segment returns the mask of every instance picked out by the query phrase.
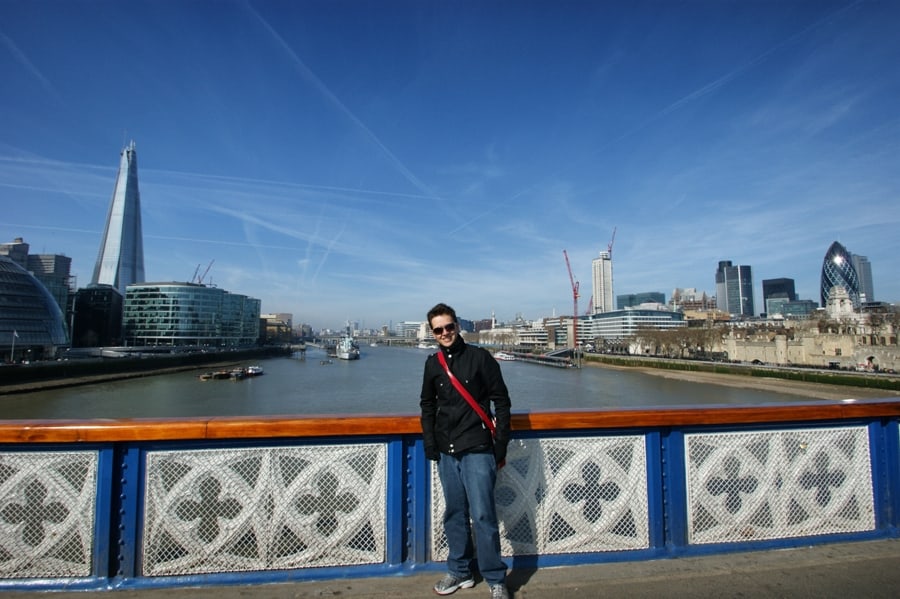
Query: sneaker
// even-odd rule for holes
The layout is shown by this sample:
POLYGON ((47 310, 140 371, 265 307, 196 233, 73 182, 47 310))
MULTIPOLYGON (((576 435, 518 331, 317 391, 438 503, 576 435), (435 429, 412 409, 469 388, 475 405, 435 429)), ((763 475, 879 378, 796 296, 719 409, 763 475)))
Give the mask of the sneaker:
POLYGON ((462 588, 469 588, 473 587, 475 583, 474 578, 470 575, 463 577, 448 573, 439 581, 433 587, 434 592, 439 595, 448 595, 453 593, 462 588))
POLYGON ((511 599, 507 589, 505 584, 500 584, 490 585, 491 599, 511 599))

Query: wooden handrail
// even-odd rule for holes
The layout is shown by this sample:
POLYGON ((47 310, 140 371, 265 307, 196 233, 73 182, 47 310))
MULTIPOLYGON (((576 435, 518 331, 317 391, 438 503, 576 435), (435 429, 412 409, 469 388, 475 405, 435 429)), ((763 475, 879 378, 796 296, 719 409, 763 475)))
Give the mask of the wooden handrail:
MULTIPOLYGON (((294 415, 144 419, 30 420, 0 420, 0 443, 40 443, 117 442, 184 440, 237 439, 386 435, 415 435, 421 432, 418 413, 401 415, 325 415, 299 416, 294 415)), ((524 431, 646 428, 799 422, 900 417, 900 399, 886 399, 804 402, 747 406, 716 405, 708 406, 619 408, 513 413, 512 430, 524 431)))

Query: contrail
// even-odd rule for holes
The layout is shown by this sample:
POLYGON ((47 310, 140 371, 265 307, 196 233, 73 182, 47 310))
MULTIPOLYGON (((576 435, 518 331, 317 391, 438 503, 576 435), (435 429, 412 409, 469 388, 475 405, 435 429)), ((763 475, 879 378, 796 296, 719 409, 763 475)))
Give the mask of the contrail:
MULTIPOLYGON (((632 136, 658 120, 680 109, 694 101, 711 94, 742 75, 752 68, 764 62, 783 48, 822 26, 829 21, 863 2, 863 0, 857 0, 828 14, 768 49, 744 64, 697 89, 663 108, 625 132, 602 145, 584 158, 593 157, 632 136)), ((516 199, 528 191, 535 189, 539 185, 535 183, 524 188, 502 203, 474 217, 462 225, 453 230, 451 234, 456 233, 497 210, 510 204, 516 199)), ((587 160, 581 160, 576 164, 582 164, 587 160)))
POLYGON ((289 56, 294 63, 301 76, 305 79, 335 107, 356 125, 384 154, 407 180, 430 199, 437 200, 441 199, 410 171, 390 149, 386 147, 374 133, 330 90, 300 58, 286 42, 263 17, 247 4, 247 9, 276 41, 289 56))
POLYGON ((0 42, 7 47, 13 56, 40 84, 45 91, 52 96, 54 100, 60 104, 64 103, 52 84, 7 35, 0 29, 0 42))

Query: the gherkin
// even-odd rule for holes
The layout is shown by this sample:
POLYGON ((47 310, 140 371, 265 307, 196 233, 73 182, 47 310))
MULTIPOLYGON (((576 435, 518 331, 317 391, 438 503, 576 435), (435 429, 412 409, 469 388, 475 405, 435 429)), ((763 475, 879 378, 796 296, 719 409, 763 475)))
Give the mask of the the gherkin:
POLYGON ((843 287, 849 295, 854 307, 858 308, 860 300, 859 295, 859 278, 853 263, 850 252, 840 243, 835 241, 829 248, 824 257, 821 276, 821 305, 825 307, 834 287, 843 287))

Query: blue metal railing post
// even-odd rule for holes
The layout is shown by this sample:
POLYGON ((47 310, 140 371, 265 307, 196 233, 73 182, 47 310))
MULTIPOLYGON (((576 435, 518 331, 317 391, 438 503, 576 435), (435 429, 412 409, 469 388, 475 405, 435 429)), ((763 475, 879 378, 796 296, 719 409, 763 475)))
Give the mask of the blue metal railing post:
POLYGON ((658 550, 665 547, 666 541, 665 529, 666 517, 666 498, 667 478, 665 468, 667 457, 664 453, 662 435, 659 431, 651 431, 645 435, 645 447, 647 458, 647 466, 649 525, 649 546, 651 551, 658 550))
POLYGON ((406 508, 406 484, 408 465, 408 457, 405 444, 402 438, 395 438, 387 442, 386 512, 387 516, 386 545, 386 562, 389 567, 401 566, 405 558, 403 547, 406 536, 407 523, 406 508))
POLYGON ((135 578, 138 574, 137 562, 139 551, 138 544, 140 536, 139 526, 142 519, 140 499, 144 492, 143 486, 141 462, 141 453, 138 447, 133 445, 117 445, 113 451, 114 461, 112 469, 112 491, 110 516, 111 528, 109 537, 110 545, 109 577, 119 584, 124 580, 135 578))
POLYGON ((878 430, 880 451, 872 447, 872 459, 877 525, 881 529, 893 536, 897 536, 900 525, 900 421, 893 419, 872 423, 870 430, 878 430))
POLYGON ((413 568, 426 564, 430 558, 428 547, 429 535, 429 522, 431 486, 430 482, 431 464, 425 457, 423 441, 420 437, 408 444, 406 470, 407 478, 405 486, 407 506, 406 514, 407 548, 408 554, 407 561, 413 568))
POLYGON ((668 429, 661 432, 662 483, 663 510, 664 514, 663 529, 660 534, 664 535, 665 545, 668 551, 675 553, 687 547, 688 543, 688 529, 687 474, 684 431, 668 429))

